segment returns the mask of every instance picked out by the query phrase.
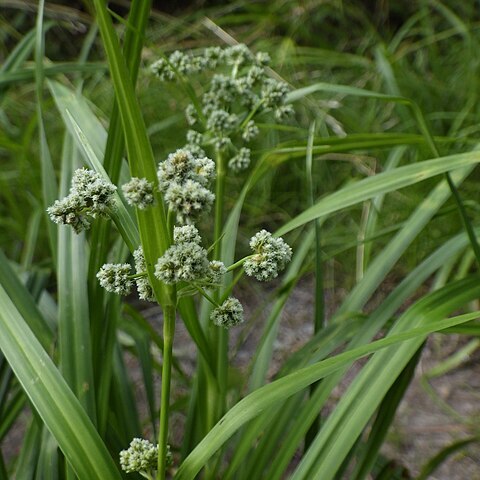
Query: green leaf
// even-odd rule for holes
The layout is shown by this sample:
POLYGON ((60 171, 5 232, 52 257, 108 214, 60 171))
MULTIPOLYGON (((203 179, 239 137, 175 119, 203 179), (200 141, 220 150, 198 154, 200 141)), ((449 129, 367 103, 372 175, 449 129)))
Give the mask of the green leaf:
POLYGON ((275 234, 280 236, 296 228, 317 218, 324 217, 332 213, 379 195, 412 185, 442 173, 475 164, 480 162, 480 153, 475 151, 421 162, 405 166, 373 176, 357 182, 327 196, 280 228, 275 234))
POLYGON ((53 435, 80 480, 119 480, 121 477, 111 457, 84 410, 69 388, 53 363, 41 346, 2 287, 0 287, 0 326, 2 333, 0 337, 0 347, 33 406, 53 435))

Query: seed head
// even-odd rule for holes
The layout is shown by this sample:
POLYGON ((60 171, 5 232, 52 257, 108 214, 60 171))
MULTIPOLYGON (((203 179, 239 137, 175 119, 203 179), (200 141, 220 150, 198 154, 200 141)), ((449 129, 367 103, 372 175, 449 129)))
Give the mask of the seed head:
MULTIPOLYGON (((147 440, 139 438, 134 438, 131 442, 129 448, 120 452, 120 465, 123 471, 127 473, 138 472, 149 472, 157 469, 158 446, 151 443, 147 440)), ((172 456, 169 445, 167 447, 167 466, 171 465, 172 461, 172 456)))
POLYGON ((217 285, 221 284, 223 275, 227 274, 227 269, 223 262, 215 260, 209 262, 209 271, 207 276, 207 280, 209 284, 217 285))
POLYGON ((121 295, 127 295, 130 293, 133 286, 133 282, 129 277, 131 268, 129 264, 104 264, 96 275, 101 286, 109 292, 121 295))
POLYGON ((165 200, 171 210, 177 214, 178 221, 183 224, 188 223, 192 223, 197 220, 199 216, 210 211, 212 205, 215 197, 213 193, 198 182, 192 180, 188 180, 182 184, 172 181, 165 194, 165 200))
POLYGON ((69 195, 60 200, 56 200, 53 205, 47 208, 47 212, 54 223, 70 225, 77 234, 89 228, 90 223, 87 217, 106 216, 108 211, 114 207, 115 203, 114 195, 116 190, 115 186, 102 178, 99 174, 91 170, 85 169, 78 169, 74 173, 70 190, 69 195))
POLYGON ((158 259, 155 270, 155 276, 160 280, 167 284, 174 284, 182 281, 191 282, 204 278, 208 275, 209 269, 209 263, 206 250, 195 242, 186 242, 173 245, 158 259))
MULTIPOLYGON (((152 302, 155 302, 156 300, 154 293, 147 276, 143 276, 135 279, 136 284, 138 293, 140 299, 152 302)), ((137 274, 142 274, 146 272, 147 268, 142 247, 141 246, 133 252, 133 256, 135 265, 135 269, 137 274)))
POLYGON ((192 225, 184 225, 186 226, 174 227, 174 243, 177 244, 188 243, 192 242, 201 245, 201 238, 197 229, 197 228, 192 225))
POLYGON ((210 317, 214 324, 225 328, 229 328, 238 325, 244 321, 243 312, 243 308, 239 300, 233 297, 230 297, 224 301, 222 305, 212 310, 210 317))
POLYGON ((265 230, 262 230, 251 238, 250 242, 250 246, 254 253, 254 255, 246 260, 244 264, 245 273, 250 276, 254 276, 258 281, 267 281, 277 277, 279 272, 283 270, 288 262, 291 261, 292 251, 289 245, 285 243, 282 238, 276 238, 270 233, 265 230))
POLYGON ((259 130, 254 121, 250 120, 246 125, 242 133, 242 137, 246 142, 250 142, 253 139, 259 134, 259 130))
POLYGON ((228 164, 229 168, 236 172, 238 172, 247 169, 250 164, 250 157, 251 151, 247 148, 241 148, 236 156, 229 160, 228 164))
POLYGON ((122 190, 129 205, 134 206, 142 210, 154 204, 154 197, 153 193, 154 188, 153 183, 144 178, 133 177, 130 181, 122 186, 122 190))

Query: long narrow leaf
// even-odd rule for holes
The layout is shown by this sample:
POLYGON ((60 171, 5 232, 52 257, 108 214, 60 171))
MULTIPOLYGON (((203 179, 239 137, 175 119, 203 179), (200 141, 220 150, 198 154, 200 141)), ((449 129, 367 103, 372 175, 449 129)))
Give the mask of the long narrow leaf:
POLYGON ((51 360, 34 336, 2 287, 0 287, 0 325, 2 333, 0 337, 0 347, 37 412, 52 433, 69 462, 81 480, 112 480, 121 478, 113 461, 82 407, 69 388, 51 360))

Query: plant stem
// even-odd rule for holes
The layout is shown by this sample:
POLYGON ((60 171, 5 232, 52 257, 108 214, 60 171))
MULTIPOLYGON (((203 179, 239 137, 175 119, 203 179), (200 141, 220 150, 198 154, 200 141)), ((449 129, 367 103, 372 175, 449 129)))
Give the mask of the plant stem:
POLYGON ((159 447, 157 476, 156 480, 165 480, 166 476, 167 443, 168 439, 168 426, 171 378, 172 355, 175 326, 175 305, 166 305, 164 308, 164 324, 163 328, 164 344, 163 357, 162 380, 161 402, 160 413, 160 422, 158 443, 159 447))
MULTIPOLYGON (((226 175, 226 166, 225 159, 220 150, 216 150, 216 193, 215 214, 214 237, 215 248, 214 249, 214 259, 221 260, 222 244, 222 239, 224 204, 225 183, 226 175)), ((226 398, 227 370, 228 362, 227 358, 228 344, 228 334, 226 329, 214 327, 214 336, 217 354, 217 377, 219 393, 217 398, 216 407, 216 419, 220 418, 225 408, 226 398)), ((221 290, 215 293, 214 299, 218 302, 221 296, 221 290)))

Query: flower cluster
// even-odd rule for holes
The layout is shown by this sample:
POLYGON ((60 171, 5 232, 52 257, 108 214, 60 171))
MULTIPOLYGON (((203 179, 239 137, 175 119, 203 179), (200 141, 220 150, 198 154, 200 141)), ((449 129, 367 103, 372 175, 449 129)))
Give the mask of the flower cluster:
POLYGON ((133 286, 133 282, 130 278, 130 264, 126 263, 127 264, 104 264, 96 275, 99 282, 102 287, 109 292, 121 295, 127 295, 130 293, 133 286))
MULTIPOLYGON (((147 440, 139 438, 134 438, 131 442, 129 448, 120 452, 120 465, 123 471, 127 473, 138 472, 150 472, 157 469, 158 450, 158 446, 151 443, 147 440)), ((169 445, 167 445, 167 466, 171 465, 173 460, 169 445)))
POLYGON ((122 186, 123 193, 129 205, 134 206, 143 210, 154 204, 154 187, 153 183, 144 178, 133 177, 130 181, 122 186))
POLYGON ((243 312, 243 308, 239 300, 233 297, 229 297, 218 307, 212 310, 210 317, 212 321, 215 325, 224 327, 225 328, 230 328, 239 324, 244 321, 243 312))
POLYGON ((236 139, 245 142, 251 142, 259 133, 259 129, 255 122, 256 117, 266 112, 273 112, 275 119, 281 121, 293 113, 293 108, 285 103, 289 88, 286 83, 272 78, 267 74, 266 66, 270 63, 270 56, 263 51, 254 55, 244 43, 223 49, 218 47, 209 48, 198 54, 175 51, 167 58, 159 60, 152 65, 152 71, 161 81, 173 81, 178 75, 187 76, 197 75, 203 71, 221 68, 227 73, 216 73, 212 75, 209 87, 202 96, 200 106, 191 104, 186 109, 187 122, 198 130, 189 130, 186 147, 200 156, 203 152, 203 146, 212 145, 217 149, 223 149, 234 152, 228 166, 235 171, 247 168, 250 161, 250 150, 243 147, 239 153, 236 144, 236 139))
POLYGON ((252 237, 249 244, 254 253, 243 264, 246 275, 253 276, 260 281, 267 281, 277 277, 279 272, 283 270, 288 262, 291 260, 292 250, 290 246, 281 238, 275 238, 267 230, 262 230, 252 237))
POLYGON ((187 225, 174 228, 174 244, 158 259, 155 270, 155 276, 159 279, 168 284, 174 284, 180 282, 196 282, 200 284, 220 284, 221 276, 226 273, 226 268, 222 262, 216 261, 209 262, 207 256, 207 252, 201 245, 201 238, 196 228, 192 225, 187 225))
POLYGON ((235 156, 230 159, 228 164, 229 168, 236 172, 247 169, 250 163, 250 156, 251 152, 250 149, 242 147, 235 156))
POLYGON ((181 149, 169 155, 167 159, 159 164, 158 170, 159 188, 164 194, 165 201, 170 209, 176 213, 178 221, 183 224, 188 223, 193 223, 200 215, 209 211, 214 200, 215 196, 207 187, 215 175, 215 163, 207 157, 196 158, 190 150, 181 149))
POLYGON ((74 173, 70 190, 69 195, 60 200, 56 200, 53 205, 47 208, 47 212, 54 223, 70 225, 77 234, 89 228, 90 224, 88 217, 106 216, 109 210, 114 208, 115 202, 114 195, 116 190, 116 186, 105 180, 97 173, 91 170, 85 169, 77 169, 74 173))
POLYGON ((151 285, 146 274, 147 268, 142 247, 140 247, 133 252, 135 267, 137 276, 135 280, 139 297, 140 299, 152 302, 156 301, 154 293, 151 285))

